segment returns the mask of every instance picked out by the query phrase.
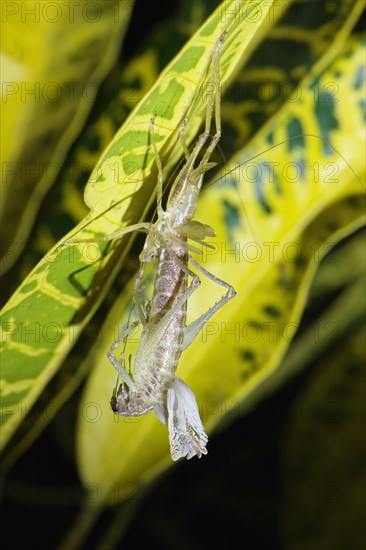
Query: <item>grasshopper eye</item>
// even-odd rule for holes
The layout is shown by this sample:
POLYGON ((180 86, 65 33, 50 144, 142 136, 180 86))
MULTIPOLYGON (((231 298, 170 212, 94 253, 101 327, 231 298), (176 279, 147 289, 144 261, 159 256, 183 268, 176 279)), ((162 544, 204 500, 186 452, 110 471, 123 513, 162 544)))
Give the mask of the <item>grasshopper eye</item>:
POLYGON ((117 400, 116 396, 112 396, 110 402, 111 408, 114 413, 115 413, 119 412, 117 410, 117 400))
POLYGON ((127 409, 129 400, 129 389, 126 383, 121 383, 118 389, 117 394, 112 395, 110 402, 113 413, 122 414, 127 409))

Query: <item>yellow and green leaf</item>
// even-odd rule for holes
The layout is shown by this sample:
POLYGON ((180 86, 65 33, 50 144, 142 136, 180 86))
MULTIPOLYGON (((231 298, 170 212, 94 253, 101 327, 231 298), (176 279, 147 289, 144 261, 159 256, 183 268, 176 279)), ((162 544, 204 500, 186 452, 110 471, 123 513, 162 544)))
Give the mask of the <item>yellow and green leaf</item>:
MULTIPOLYGON (((314 65, 319 72, 328 65, 337 54, 338 50, 359 18, 363 8, 361 1, 350 4, 347 0, 338 0, 330 4, 326 2, 292 2, 290 6, 285 5, 281 6, 282 16, 277 23, 269 30, 260 46, 256 49, 231 86, 224 85, 225 99, 222 110, 223 126, 223 147, 228 158, 243 146, 287 101, 299 103, 302 96, 302 82, 314 65), (332 47, 336 43, 338 48, 332 47)), ((316 102, 321 92, 335 93, 337 82, 325 82, 322 90, 314 84, 313 97, 316 102)))
POLYGON ((92 4, 84 0, 74 5, 63 2, 46 3, 36 2, 16 3, 4 5, 4 16, 2 54, 4 105, 1 132, 1 154, 5 176, 2 182, 2 255, 1 273, 5 272, 14 262, 24 249, 26 240, 44 196, 55 180, 65 159, 68 150, 80 131, 93 104, 97 89, 115 61, 134 1, 117 0, 99 1, 92 4))
MULTIPOLYGON (((85 129, 72 147, 70 154, 52 191, 48 195, 27 246, 27 251, 6 274, 2 281, 4 285, 2 298, 6 301, 6 288, 10 296, 25 277, 48 250, 52 244, 56 242, 86 215, 88 210, 82 199, 82 193, 92 170, 92 166, 96 164, 101 151, 105 149, 119 127, 134 107, 154 83, 166 64, 199 26, 194 17, 199 6, 201 18, 202 4, 195 2, 188 4, 183 0, 180 9, 148 36, 145 43, 140 45, 137 53, 129 62, 115 68, 102 86, 85 129)), ((80 339, 72 354, 63 362, 61 370, 46 386, 16 432, 7 446, 2 458, 3 469, 7 469, 33 442, 59 411, 63 403, 67 401, 91 368, 86 364, 80 366, 94 341, 92 337, 80 339)), ((132 277, 136 268, 132 260, 124 265, 123 275, 118 278, 118 285, 123 287, 132 277)), ((105 308, 110 307, 121 290, 118 288, 109 293, 105 301, 105 308)), ((93 321, 93 325, 97 325, 99 313, 93 321)), ((204 8, 214 8, 212 3, 204 8)), ((95 332, 86 331, 88 335, 95 332)))
MULTIPOLYGON (((156 138, 163 162, 168 171, 173 168, 178 156, 173 150, 178 130, 188 111, 187 139, 189 143, 199 128, 204 109, 204 101, 193 101, 205 79, 215 44, 225 30, 227 34, 222 60, 222 79, 229 80, 239 68, 248 54, 248 43, 252 49, 277 17, 267 17, 271 2, 266 4, 255 24, 244 18, 238 19, 238 14, 246 5, 248 15, 255 7, 252 3, 225 2, 203 25, 161 75, 149 93, 132 113, 106 150, 91 177, 85 192, 85 201, 91 209, 90 215, 66 238, 83 239, 107 235, 126 225, 138 220, 146 206, 146 197, 150 197, 155 183, 155 161, 151 152, 147 152, 149 141, 148 127, 151 116, 156 116, 156 138), (193 103, 194 111, 189 107, 193 103)), ((21 420, 22 414, 20 404, 28 409, 51 377, 55 373, 83 327, 101 302, 120 267, 125 253, 119 242, 116 247, 94 243, 55 248, 38 264, 4 308, 2 317, 4 370, 3 375, 4 402, 6 407, 3 417, 2 444, 6 442, 21 420)))
MULTIPOLYGON (((210 430, 209 459, 212 467, 224 437, 226 454, 235 448, 235 464, 243 460, 244 450, 250 467, 260 463, 269 434, 257 430, 252 442, 241 431, 241 419, 220 437, 211 437, 212 430, 223 430, 235 415, 246 414, 262 397, 273 395, 290 378, 311 367, 290 383, 298 385, 324 366, 329 374, 323 388, 298 402, 300 407, 311 408, 314 402, 335 396, 337 417, 342 422, 336 431, 357 454, 355 432, 344 430, 348 416, 355 426, 359 418, 355 374, 363 342, 360 328, 363 312, 363 234, 359 230, 340 247, 337 242, 361 226, 364 195, 357 178, 363 178, 365 102, 361 93, 365 79, 364 67, 357 60, 364 47, 355 35, 341 53, 341 49, 363 10, 364 1, 272 2, 264 25, 253 36, 231 76, 225 66, 221 73, 223 134, 219 145, 230 162, 225 169, 214 168, 217 188, 202 195, 199 218, 220 230, 211 253, 195 259, 236 286, 237 298, 209 321, 194 345, 184 353, 178 373, 197 393, 206 427, 210 430), (353 367, 333 383, 340 371, 334 357, 353 367), (309 288, 321 258, 335 246, 309 288), (335 348, 334 339, 351 344, 335 348), (291 337, 302 320, 294 343, 291 337), (337 55, 338 60, 322 74, 337 55)), ((126 252, 124 242, 69 247, 69 256, 45 257, 4 308, 2 320, 2 366, 7 367, 1 390, 5 441, 14 433, 2 456, 6 471, 53 419, 52 432, 72 455, 75 415, 64 414, 76 405, 69 397, 90 371, 94 371, 81 403, 77 429, 78 466, 85 486, 98 487, 98 507, 124 499, 169 465, 167 430, 152 415, 135 421, 113 415, 108 404, 115 376, 105 355, 132 305, 130 286, 121 293, 138 265, 136 260, 141 241, 120 270, 126 252), (103 257, 102 261, 85 258, 87 253, 103 257), (91 323, 87 322, 103 300, 91 323), (106 324, 101 324, 113 304, 106 324)), ((12 215, 8 204, 9 227, 23 224, 26 239, 32 217, 42 199, 42 211, 30 244, 2 280, 2 303, 7 299, 46 251, 89 212, 81 197, 93 165, 101 175, 100 154, 111 152, 109 144, 121 124, 150 88, 156 92, 159 73, 212 10, 226 24, 226 8, 232 9, 236 20, 254 27, 262 6, 257 2, 203 2, 181 0, 181 11, 154 28, 153 34, 137 33, 139 48, 135 57, 120 60, 103 85, 80 140, 76 142, 51 193, 43 200, 44 188, 38 188, 27 206, 32 215, 24 222, 22 207, 12 215)), ((349 488, 341 495, 349 510, 357 500, 354 482, 334 459, 337 470, 327 467, 300 442, 311 424, 305 416, 298 433, 290 432, 285 460, 284 545, 301 548, 303 544, 338 544, 343 538, 329 532, 329 510, 334 518, 338 512, 332 501, 324 510, 307 499, 295 502, 291 482, 304 489, 315 481, 318 488, 329 472, 349 488), (306 456, 303 478, 297 477, 299 456, 302 460, 306 456), (304 531, 299 514, 306 514, 311 521, 304 531)), ((106 175, 117 204, 104 214, 101 206, 106 194, 93 194, 98 206, 72 233, 75 239, 94 237, 139 220, 149 198, 153 200, 156 166, 148 143, 142 181, 123 186, 112 178, 121 175, 119 157, 106 175)), ((185 98, 194 98, 188 110, 187 142, 193 143, 206 110, 201 91, 210 74, 194 70, 195 82, 174 106, 173 125, 158 129, 163 138, 158 144, 164 163, 165 181, 169 181, 182 150, 176 138, 179 113, 185 113, 185 98)), ((207 281, 188 303, 192 320, 222 294, 207 281)), ((100 511, 87 506, 64 545, 75 548, 100 511)), ((53 36, 60 69, 69 65, 64 52, 80 50, 81 36, 69 33, 70 46, 62 44, 66 32, 53 36)), ((119 529, 131 515, 124 503, 100 544, 115 547, 119 529)), ((144 120, 170 106, 169 83, 179 83, 178 72, 166 76, 166 88, 144 120)), ((323 456, 336 455, 329 426, 318 426, 311 432, 323 444, 323 456)), ((58 142, 63 121, 52 116, 49 127, 41 111, 33 128, 54 128, 53 143, 58 142)), ((357 533, 362 529, 359 519, 341 512, 336 523, 357 533)), ((147 128, 136 125, 134 110, 127 124, 136 129, 136 141, 121 156, 139 152, 137 140, 147 128)), ((12 479, 19 470, 10 473, 4 497, 14 498, 12 479)), ((179 471, 205 468, 206 464, 181 463, 179 471)), ((31 155, 43 156, 26 132, 31 155)), ((32 478, 37 479, 37 498, 43 481, 32 464, 32 478)), ((39 55, 39 62, 52 58, 47 48, 39 55)), ((81 111, 75 113, 75 125, 82 126, 81 111)), ((133 159, 127 175, 137 176, 133 159)), ((100 59, 108 38, 93 58, 100 59)), ((123 1, 123 17, 132 3, 123 1)), ((99 182, 92 175, 89 191, 99 182)), ((11 136, 19 112, 12 117, 11 136)), ((243 468, 233 476, 243 480, 243 468)), ((125 504, 136 507, 136 497, 125 504)), ((20 205, 20 190, 13 194, 20 205)), ((31 30, 42 28, 35 20, 31 30)), ((123 35, 112 37, 116 45, 123 35)), ((49 430, 37 445, 48 439, 49 430)), ((83 41, 93 51, 93 42, 83 41)), ((123 127, 116 136, 126 135, 123 127)))
MULTIPOLYGON (((350 38, 340 56, 323 72, 315 71, 302 83, 302 101, 286 104, 249 145, 224 168, 220 185, 210 189, 203 196, 197 216, 200 221, 212 224, 218 234, 214 250, 201 258, 206 268, 235 287, 238 296, 224 307, 204 328, 201 335, 183 355, 178 374, 190 385, 197 396, 204 422, 210 432, 231 411, 240 412, 240 405, 279 365, 298 327, 313 276, 321 259, 338 241, 364 224, 365 193, 361 181, 364 177, 362 154, 365 144, 365 109, 360 82, 365 44, 361 37, 350 38), (325 83, 337 81, 337 97, 324 93, 315 102, 313 91, 315 84, 323 91, 325 83), (242 199, 238 199, 236 185, 242 199)), ((94 367, 82 401, 79 422, 79 467, 83 481, 97 480, 110 503, 116 501, 113 482, 120 488, 119 498, 126 498, 131 487, 136 489, 166 467, 170 462, 166 428, 152 415, 136 419, 114 418, 108 411, 113 374, 105 354, 118 324, 126 322, 131 290, 127 289, 107 320, 100 340, 88 359, 94 367)), ((206 290, 194 292, 189 305, 191 317, 195 318, 215 301, 215 286, 207 284, 206 290)))

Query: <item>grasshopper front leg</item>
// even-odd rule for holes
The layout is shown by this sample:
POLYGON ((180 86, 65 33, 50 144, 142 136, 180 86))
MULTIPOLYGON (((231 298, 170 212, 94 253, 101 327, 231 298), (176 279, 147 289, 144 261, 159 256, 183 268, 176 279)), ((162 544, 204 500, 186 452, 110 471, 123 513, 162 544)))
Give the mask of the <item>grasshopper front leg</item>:
POLYGON ((59 247, 66 245, 74 244, 78 244, 92 242, 105 242, 119 238, 120 238, 127 234, 135 231, 148 232, 150 228, 151 224, 149 223, 142 222, 140 223, 131 225, 116 232, 102 237, 95 237, 90 239, 74 240, 70 240, 64 241, 60 243, 59 247))
POLYGON ((125 340, 132 331, 139 325, 139 320, 129 324, 123 329, 122 333, 118 339, 113 343, 109 350, 107 354, 109 360, 116 370, 121 377, 123 381, 127 384, 131 391, 136 391, 136 386, 131 377, 127 372, 124 367, 125 362, 123 353, 121 356, 122 362, 118 361, 115 355, 115 350, 121 342, 125 340))

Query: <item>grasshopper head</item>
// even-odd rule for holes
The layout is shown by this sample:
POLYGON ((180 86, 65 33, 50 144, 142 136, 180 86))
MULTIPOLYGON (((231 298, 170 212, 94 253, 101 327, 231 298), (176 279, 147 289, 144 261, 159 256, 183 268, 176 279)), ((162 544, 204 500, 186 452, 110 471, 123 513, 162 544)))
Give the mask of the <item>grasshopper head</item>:
POLYGON ((143 397, 139 396, 139 394, 135 392, 131 392, 127 384, 121 383, 118 389, 117 395, 113 394, 110 402, 112 410, 115 413, 124 416, 140 416, 146 414, 152 410, 153 406, 147 405, 143 397))

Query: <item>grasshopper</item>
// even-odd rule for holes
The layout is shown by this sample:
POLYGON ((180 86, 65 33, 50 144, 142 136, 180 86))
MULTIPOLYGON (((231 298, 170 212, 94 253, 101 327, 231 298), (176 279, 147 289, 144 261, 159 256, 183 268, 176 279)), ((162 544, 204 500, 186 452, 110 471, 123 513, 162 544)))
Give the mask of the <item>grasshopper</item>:
MULTIPOLYGON (((141 267, 134 284, 134 298, 139 316, 139 321, 127 325, 118 340, 113 343, 108 353, 108 357, 118 374, 111 401, 112 411, 123 416, 140 416, 154 410, 159 419, 168 426, 171 454, 173 461, 183 457, 201 456, 207 453, 206 446, 208 439, 201 422, 195 397, 191 389, 175 374, 181 354, 187 348, 214 313, 236 295, 232 286, 209 272, 193 259, 190 253, 199 251, 187 239, 207 247, 204 238, 216 236, 212 228, 193 219, 196 209, 204 174, 216 164, 208 161, 221 136, 220 103, 220 54, 224 39, 223 34, 215 46, 211 63, 211 71, 214 93, 208 99, 204 132, 199 137, 190 153, 184 138, 185 121, 178 134, 185 154, 185 162, 173 184, 164 210, 162 204, 163 182, 163 168, 156 145, 154 129, 156 120, 151 118, 150 127, 152 145, 158 169, 157 196, 157 220, 149 229, 143 250, 140 256, 141 267), (215 305, 186 327, 187 301, 201 283, 199 276, 190 269, 190 263, 199 272, 226 289, 226 293, 215 305), (142 326, 142 333, 134 362, 133 373, 128 373, 125 367, 125 358, 123 353, 119 361, 115 355, 115 350, 140 322, 142 326), (141 295, 144 266, 157 258, 157 273, 152 297, 148 305, 142 302, 141 295), (210 133, 213 117, 217 128, 214 135, 210 140, 210 133), (119 375, 123 381, 118 387, 119 375), (202 155, 203 148, 210 141, 202 155), (196 166, 200 153, 202 157, 196 166), (189 285, 189 277, 193 278, 189 285)), ((147 224, 137 224, 134 229, 145 230, 147 224)))

